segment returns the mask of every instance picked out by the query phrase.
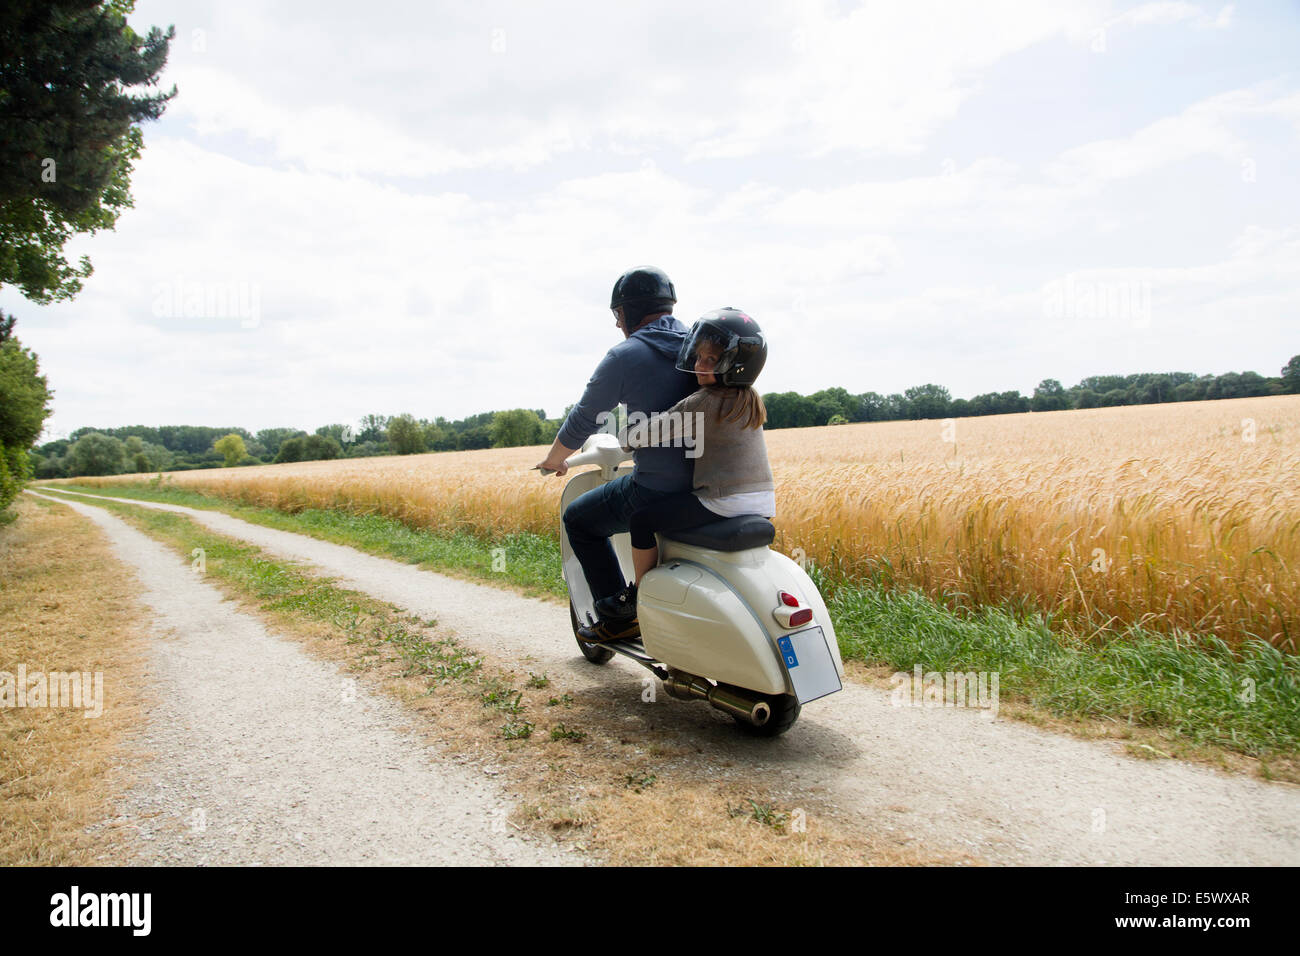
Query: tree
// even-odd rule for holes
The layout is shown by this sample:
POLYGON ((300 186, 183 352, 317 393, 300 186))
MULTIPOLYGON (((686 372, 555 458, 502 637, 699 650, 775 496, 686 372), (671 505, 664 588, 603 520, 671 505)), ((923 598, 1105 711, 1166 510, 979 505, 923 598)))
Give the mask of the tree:
POLYGON ((382 442, 386 440, 385 434, 390 419, 385 416, 371 414, 363 417, 360 422, 361 428, 355 439, 359 442, 382 442))
POLYGON ((806 427, 817 423, 817 407, 811 398, 802 396, 794 391, 783 393, 772 393, 762 396, 768 415, 767 428, 806 427))
POLYGON ((22 346, 18 339, 11 335, 0 343, 0 440, 6 447, 26 450, 31 448, 40 434, 50 410, 49 406, 52 396, 44 376, 40 374, 37 356, 22 346))
POLYGON ((143 39, 125 22, 134 0, 7 0, 0 11, 0 284, 16 284, 28 299, 43 304, 74 296, 93 269, 85 256, 73 267, 63 257, 63 246, 73 235, 113 228, 122 209, 130 207, 129 176, 144 143, 137 123, 159 118, 176 92, 133 95, 129 88, 155 86, 175 30, 170 26, 165 34, 155 26, 143 39))
POLYGON ((904 395, 899 393, 891 393, 883 399, 882 408, 882 420, 897 420, 908 418, 910 413, 910 405, 904 395))
POLYGON ((349 444, 354 440, 354 431, 350 425, 336 423, 328 425, 322 426, 316 430, 315 434, 320 436, 332 438, 342 446, 349 444))
POLYGON ((91 432, 79 438, 70 449, 68 456, 68 473, 73 476, 88 475, 112 475, 122 473, 126 464, 126 452, 123 443, 114 437, 95 432, 91 432))
POLYGON ((906 389, 905 396, 909 410, 908 418, 917 419, 934 419, 947 417, 952 398, 946 387, 933 384, 927 384, 906 389))
POLYGON ((1232 371, 1216 376, 1205 392, 1206 398, 1210 400, 1243 397, 1245 393, 1241 375, 1232 371))
POLYGON ((262 457, 266 460, 275 459, 279 452, 283 442, 290 438, 306 435, 301 429, 281 427, 259 430, 256 435, 255 440, 262 448, 262 457))
POLYGON ((318 434, 307 436, 304 440, 304 460, 334 460, 343 456, 342 446, 332 437, 318 434))
POLYGON ((1052 379, 1045 379, 1039 383, 1031 400, 1030 407, 1034 412, 1061 410, 1068 407, 1064 388, 1058 380, 1052 379))
POLYGON ((1285 393, 1300 393, 1300 354, 1291 358, 1281 371, 1281 377, 1285 393))
POLYGON ((21 489, 22 484, 32 475, 28 453, 43 429, 52 396, 45 378, 40 372, 36 354, 23 347, 13 333, 14 319, 0 314, 0 447, 0 510, 5 509, 21 489))
POLYGON ((423 429, 410 414, 404 414, 390 419, 387 426, 387 439, 393 451, 399 455, 419 453, 425 450, 425 438, 423 429))
POLYGON ((306 435, 300 435, 285 439, 281 442, 272 463, 298 462, 304 460, 306 435))
POLYGON ((858 408, 857 417, 850 416, 853 420, 870 422, 882 420, 884 413, 885 401, 884 397, 873 391, 857 395, 858 408))
POLYGON ((125 439, 124 444, 128 470, 138 473, 148 471, 148 460, 144 453, 144 440, 135 434, 125 439))
POLYGON ((230 433, 217 440, 213 445, 213 450, 217 452, 223 456, 226 467, 234 467, 248 454, 243 438, 238 434, 230 433))
POLYGON ((459 447, 463 450, 471 450, 487 448, 492 446, 492 438, 490 425, 480 424, 466 429, 459 437, 459 447))
POLYGON ((424 425, 426 446, 429 450, 438 451, 453 451, 459 449, 459 440, 458 435, 452 424, 442 417, 437 417, 435 421, 424 425))
POLYGON ((1098 407, 1100 402, 1099 397, 1096 392, 1087 388, 1083 388, 1078 390, 1075 394, 1074 409, 1090 409, 1098 407))
POLYGON ((858 412, 858 401, 845 389, 838 386, 813 393, 810 397, 817 410, 815 422, 819 425, 828 424, 831 418, 838 415, 848 420, 858 412))
POLYGON ((543 420, 537 415, 536 411, 524 409, 515 409, 496 413, 490 427, 493 447, 513 447, 540 444, 543 420))

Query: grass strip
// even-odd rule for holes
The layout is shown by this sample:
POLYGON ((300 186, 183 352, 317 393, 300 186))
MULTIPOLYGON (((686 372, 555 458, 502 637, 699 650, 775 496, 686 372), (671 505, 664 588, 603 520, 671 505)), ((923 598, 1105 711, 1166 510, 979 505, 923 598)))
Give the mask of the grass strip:
POLYGON ((413 528, 393 519, 377 515, 362 515, 339 510, 311 509, 290 513, 271 508, 253 507, 186 490, 140 484, 87 487, 64 485, 41 486, 38 490, 52 492, 65 490, 218 511, 262 526, 298 533, 424 567, 456 572, 489 583, 514 585, 532 596, 549 596, 567 602, 567 589, 560 571, 561 563, 558 539, 527 533, 514 533, 489 539, 465 533, 446 535, 413 528))
POLYGON ((845 656, 909 672, 919 665, 923 672, 997 672, 1002 695, 1061 718, 1100 718, 1164 731, 1193 744, 1211 744, 1251 756, 1294 756, 1300 745, 1300 660, 1262 641, 1245 642, 1236 653, 1217 637, 1197 640, 1185 635, 1165 636, 1134 627, 1099 644, 1067 644, 1042 617, 1018 618, 1001 609, 987 607, 963 616, 940 606, 918 591, 886 591, 854 587, 835 590, 828 605, 845 656))

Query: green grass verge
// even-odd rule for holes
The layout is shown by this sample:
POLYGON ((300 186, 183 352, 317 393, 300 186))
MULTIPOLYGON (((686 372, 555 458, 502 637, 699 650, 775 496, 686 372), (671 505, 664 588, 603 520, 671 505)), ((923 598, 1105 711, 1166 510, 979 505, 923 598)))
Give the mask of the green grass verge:
POLYGON ((366 645, 369 650, 401 664, 403 677, 425 677, 430 688, 446 681, 476 679, 483 662, 451 637, 430 637, 436 621, 423 621, 369 595, 338 587, 329 580, 266 557, 260 548, 210 531, 184 515, 104 501, 99 504, 187 557, 193 557, 196 549, 203 549, 203 573, 232 587, 236 593, 256 603, 261 610, 290 619, 324 624, 348 643, 366 645))
POLYGON ((1300 660, 1262 641, 1247 642, 1235 653, 1217 638, 1195 639, 1187 635, 1165 636, 1134 627, 1087 646, 1068 642, 1040 617, 1019 618, 1002 609, 984 608, 969 614, 955 614, 917 591, 895 592, 847 586, 836 590, 828 604, 844 656, 909 671, 919 664, 924 672, 983 671, 999 674, 1000 694, 1060 717, 1110 719, 1168 731, 1195 744, 1212 744, 1254 756, 1293 755, 1300 746, 1300 660))
POLYGON ((354 514, 339 510, 308 509, 293 514, 269 508, 257 508, 190 491, 141 484, 86 487, 71 485, 45 486, 36 490, 47 492, 66 490, 219 511, 262 526, 303 534, 413 564, 437 569, 460 571, 489 583, 509 583, 535 594, 545 594, 567 601, 567 589, 560 571, 561 563, 558 539, 520 532, 489 540, 468 534, 442 535, 415 528, 383 516, 354 514))
MULTIPOLYGON (((1261 641, 1248 642, 1235 652, 1217 639, 1162 634, 1131 626, 1084 645, 1054 631, 1041 615, 998 608, 953 611, 918 591, 898 591, 874 583, 835 583, 813 568, 813 575, 825 596, 844 657, 908 672, 918 664, 925 672, 984 671, 999 673, 999 694, 1062 718, 1100 718, 1166 731, 1194 744, 1212 744, 1252 756, 1295 755, 1300 748, 1300 660, 1261 641)), ((490 582, 505 582, 564 598, 558 541, 524 533, 489 541, 469 535, 439 536, 386 518, 335 511, 304 511, 296 514, 246 507, 192 492, 139 485, 76 490, 222 511, 258 524, 307 534, 370 552, 439 569, 456 569, 490 582)))

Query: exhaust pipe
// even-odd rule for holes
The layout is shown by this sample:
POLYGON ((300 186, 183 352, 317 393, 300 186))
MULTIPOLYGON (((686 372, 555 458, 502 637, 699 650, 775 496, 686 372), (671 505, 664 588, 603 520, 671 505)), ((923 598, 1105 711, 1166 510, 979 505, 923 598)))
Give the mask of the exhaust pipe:
POLYGON ((663 682, 666 691, 671 695, 683 700, 700 699, 705 700, 716 708, 744 720, 757 727, 763 727, 771 717, 770 704, 737 688, 721 685, 714 685, 703 679, 680 671, 674 671, 663 682))

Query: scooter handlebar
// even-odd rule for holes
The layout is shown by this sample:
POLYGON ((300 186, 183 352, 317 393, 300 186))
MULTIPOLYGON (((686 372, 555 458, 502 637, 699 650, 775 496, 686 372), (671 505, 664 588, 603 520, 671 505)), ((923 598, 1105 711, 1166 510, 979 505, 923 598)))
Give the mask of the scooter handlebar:
POLYGON ((608 480, 620 463, 632 459, 633 452, 623 448, 616 437, 607 433, 598 433, 589 437, 583 445, 582 449, 567 459, 566 464, 571 468, 588 464, 598 464, 608 480))

